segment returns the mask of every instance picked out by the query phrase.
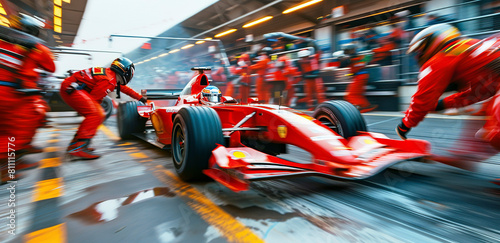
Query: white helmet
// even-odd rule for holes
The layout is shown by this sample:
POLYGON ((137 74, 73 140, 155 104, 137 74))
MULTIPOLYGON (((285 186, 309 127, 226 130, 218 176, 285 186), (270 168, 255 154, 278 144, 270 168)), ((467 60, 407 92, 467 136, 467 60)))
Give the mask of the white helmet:
POLYGON ((453 26, 449 24, 437 24, 429 27, 423 30, 416 35, 412 40, 409 45, 408 54, 415 53, 418 61, 421 66, 428 60, 440 51, 449 44, 454 41, 461 36, 459 30, 453 26))
POLYGON ((300 58, 307 57, 311 55, 311 51, 307 49, 304 49, 298 52, 298 57, 300 58))

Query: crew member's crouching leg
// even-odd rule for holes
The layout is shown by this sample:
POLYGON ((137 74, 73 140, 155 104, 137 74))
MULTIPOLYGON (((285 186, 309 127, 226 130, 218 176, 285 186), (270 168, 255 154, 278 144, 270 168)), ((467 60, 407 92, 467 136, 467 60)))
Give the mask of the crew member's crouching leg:
POLYGON ((32 141, 36 134, 37 129, 42 126, 42 122, 45 118, 46 113, 46 109, 40 96, 28 96, 23 99, 27 100, 23 106, 20 111, 23 115, 21 119, 19 126, 19 142, 22 142, 24 148, 22 152, 27 154, 32 153, 40 153, 44 151, 42 149, 32 145, 32 141))
POLYGON ((105 117, 104 111, 100 105, 90 97, 90 95, 84 91, 75 91, 71 94, 68 94, 62 89, 61 95, 65 102, 86 118, 84 120, 81 124, 73 140, 70 144, 67 150, 70 155, 82 159, 96 159, 101 156, 92 153, 91 149, 88 148, 90 141, 94 136, 100 124, 104 121, 105 117))

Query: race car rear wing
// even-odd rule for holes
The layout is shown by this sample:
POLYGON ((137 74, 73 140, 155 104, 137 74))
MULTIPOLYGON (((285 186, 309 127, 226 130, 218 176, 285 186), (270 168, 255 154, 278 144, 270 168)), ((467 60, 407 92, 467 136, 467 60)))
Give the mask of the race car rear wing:
POLYGON ((148 100, 161 100, 178 99, 181 93, 182 89, 142 89, 140 94, 148 100))

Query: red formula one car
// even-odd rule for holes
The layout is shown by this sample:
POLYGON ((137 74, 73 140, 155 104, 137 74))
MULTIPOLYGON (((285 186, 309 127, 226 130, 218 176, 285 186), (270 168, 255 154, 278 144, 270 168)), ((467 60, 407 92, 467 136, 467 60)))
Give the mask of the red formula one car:
POLYGON ((120 136, 126 139, 135 135, 161 147, 171 149, 174 166, 179 176, 186 181, 198 179, 208 176, 235 191, 248 190, 251 181, 263 180, 301 176, 319 176, 337 179, 358 180, 370 177, 399 162, 418 159, 430 155, 430 143, 420 140, 393 140, 380 133, 368 132, 364 119, 355 107, 344 101, 331 101, 320 104, 312 116, 283 106, 258 104, 255 99, 249 99, 248 104, 240 104, 230 97, 223 97, 218 103, 205 102, 203 94, 210 82, 203 71, 207 68, 192 68, 198 72, 183 90, 149 90, 144 92, 148 98, 148 106, 136 101, 120 104, 118 111, 118 125, 120 136), (294 161, 284 158, 279 154, 286 153, 287 145, 294 145, 309 153, 312 157, 310 161, 294 161), (175 104, 158 105, 168 99, 175 99, 175 104), (155 131, 148 133, 146 124, 151 124, 155 131))

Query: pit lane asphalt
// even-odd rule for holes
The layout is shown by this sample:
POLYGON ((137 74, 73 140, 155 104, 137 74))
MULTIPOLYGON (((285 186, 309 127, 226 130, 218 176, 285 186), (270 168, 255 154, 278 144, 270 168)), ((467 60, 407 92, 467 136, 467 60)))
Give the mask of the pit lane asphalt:
MULTIPOLYGON (((23 178, 16 183, 16 236, 9 236, 7 225, 9 192, 6 185, 1 186, 0 198, 1 208, 0 241, 20 242, 30 240, 36 242, 44 237, 51 242, 242 242, 250 241, 287 242, 497 242, 500 238, 500 187, 489 182, 500 175, 500 155, 475 164, 475 173, 438 163, 408 162, 398 165, 366 181, 344 182, 318 178, 306 178, 267 181, 253 183, 250 191, 235 193, 214 182, 186 184, 176 178, 169 153, 144 142, 135 140, 122 141, 117 138, 115 116, 111 117, 99 131, 92 144, 103 157, 94 161, 68 161, 63 151, 82 118, 72 116, 60 117, 68 114, 52 114, 54 128, 40 129, 34 143, 47 148, 45 153, 26 156, 29 161, 43 161, 44 167, 22 172, 23 178), (55 186, 46 185, 55 178, 61 178, 55 186), (47 172, 47 168, 53 168, 53 174, 47 172)), ((463 133, 473 134, 483 121, 465 116, 448 117, 432 115, 410 132, 409 136, 432 142, 434 154, 446 154, 451 148, 479 159, 484 155, 476 150, 483 145, 471 140, 463 145, 454 143, 463 133)), ((394 128, 402 117, 401 113, 379 112, 364 115, 370 131, 383 133, 396 139, 394 128)), ((308 155, 298 148, 289 147, 290 157, 307 159, 308 155)))

